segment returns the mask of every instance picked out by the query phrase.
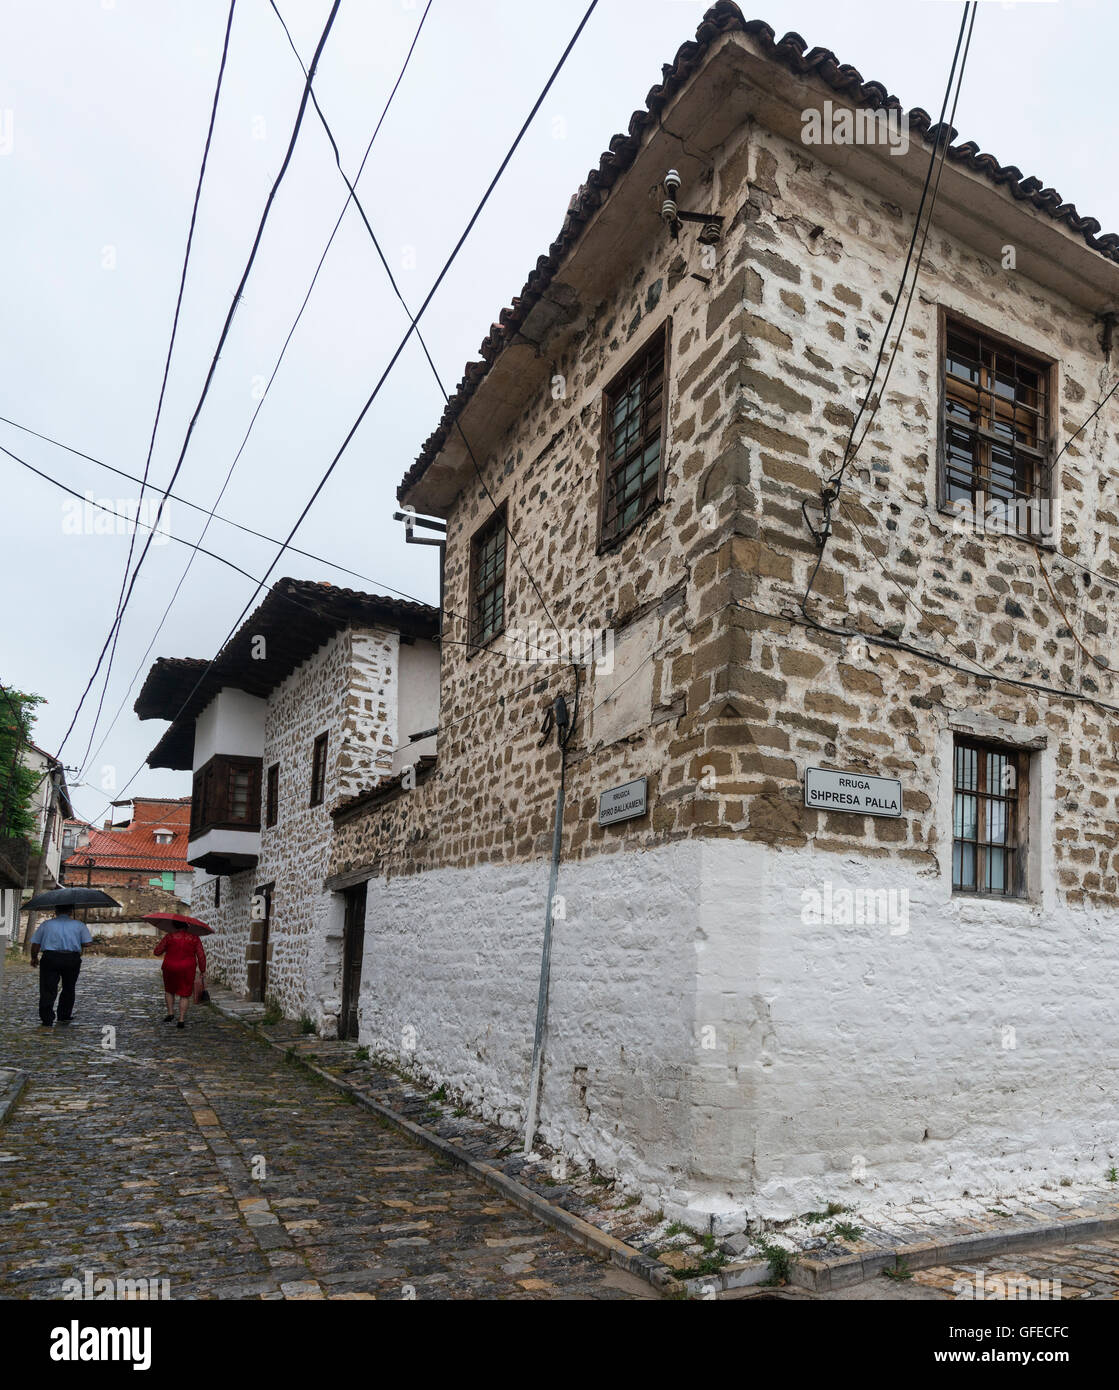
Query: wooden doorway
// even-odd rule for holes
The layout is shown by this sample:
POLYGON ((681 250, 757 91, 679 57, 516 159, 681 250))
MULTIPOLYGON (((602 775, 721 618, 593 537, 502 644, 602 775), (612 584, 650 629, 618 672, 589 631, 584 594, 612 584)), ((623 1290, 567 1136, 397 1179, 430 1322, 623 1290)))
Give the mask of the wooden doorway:
POLYGON ((367 886, 364 882, 345 890, 345 913, 343 943, 342 1008, 339 1023, 339 1036, 344 1039, 358 1039, 358 1017, 364 944, 367 886))
POLYGON ((271 954, 270 925, 273 892, 275 884, 271 883, 256 888, 252 901, 249 942, 247 954, 248 991, 251 1000, 263 1003, 267 1002, 269 984, 269 971, 271 954))

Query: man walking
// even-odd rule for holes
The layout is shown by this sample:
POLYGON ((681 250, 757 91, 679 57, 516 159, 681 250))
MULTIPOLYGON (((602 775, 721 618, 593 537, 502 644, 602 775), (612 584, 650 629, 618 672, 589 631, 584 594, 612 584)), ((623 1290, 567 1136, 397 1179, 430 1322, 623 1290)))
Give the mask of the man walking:
POLYGON ((61 982, 61 994, 58 1001, 58 1023, 67 1026, 71 1021, 75 999, 76 985, 81 966, 83 946, 93 940, 86 924, 70 916, 67 906, 59 906, 53 917, 44 919, 36 929, 32 938, 30 964, 33 968, 40 967, 39 956, 42 950, 39 1001, 41 1026, 50 1027, 54 1024, 55 1000, 61 982))

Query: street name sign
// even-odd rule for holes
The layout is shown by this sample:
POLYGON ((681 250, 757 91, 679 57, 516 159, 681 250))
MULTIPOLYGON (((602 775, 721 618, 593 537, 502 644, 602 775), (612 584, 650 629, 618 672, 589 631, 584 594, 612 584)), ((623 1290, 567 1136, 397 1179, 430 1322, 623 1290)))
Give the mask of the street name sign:
POLYGON ((642 777, 625 784, 600 792, 598 821, 601 826, 644 815, 646 811, 647 797, 647 779, 642 777))
POLYGON ((805 777, 805 805, 812 808, 861 814, 900 817, 902 813, 902 787, 900 779, 878 777, 860 773, 808 767, 805 777))

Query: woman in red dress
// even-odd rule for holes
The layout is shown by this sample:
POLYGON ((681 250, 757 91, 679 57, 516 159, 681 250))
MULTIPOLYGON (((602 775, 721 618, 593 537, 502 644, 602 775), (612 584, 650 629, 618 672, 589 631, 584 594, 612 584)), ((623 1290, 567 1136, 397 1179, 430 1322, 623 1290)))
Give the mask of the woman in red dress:
POLYGON ((177 996, 179 1004, 178 1029, 184 1028, 187 1009, 193 995, 196 970, 206 971, 206 956, 199 937, 185 928, 178 928, 166 934, 155 947, 154 954, 163 956, 162 968, 167 1012, 164 1022, 169 1023, 175 1020, 174 1003, 177 996))

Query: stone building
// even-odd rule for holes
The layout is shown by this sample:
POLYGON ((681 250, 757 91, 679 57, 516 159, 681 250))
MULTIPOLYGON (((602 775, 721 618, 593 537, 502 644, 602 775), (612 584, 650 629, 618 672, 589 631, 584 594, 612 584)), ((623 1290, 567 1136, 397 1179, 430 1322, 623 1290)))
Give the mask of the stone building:
POLYGON ((1077 434, 1116 373, 1111 327, 1119 298, 1119 241, 1035 179, 962 142, 947 147, 919 277, 886 391, 877 384, 854 437, 868 429, 833 496, 896 300, 937 132, 848 65, 717 3, 571 202, 559 236, 494 327, 399 491, 400 502, 447 521, 438 757, 415 777, 337 801, 329 883, 365 905, 361 1039, 511 1124, 525 1117, 557 788, 566 786, 538 1134, 696 1224, 792 1214, 821 1203, 1001 1189, 1044 1175, 1100 1175, 1115 1161, 1119 958, 1119 690, 1111 673, 1119 526, 1103 461, 1116 446, 1109 408, 1077 434), (600 824, 603 793, 630 784, 628 818, 600 824), (572 721, 564 753, 547 718, 560 694, 572 721))
POLYGON ((438 611, 423 605, 295 579, 281 579, 212 662, 161 658, 151 668, 135 705, 140 717, 172 720, 148 760, 150 766, 193 770, 188 859, 197 870, 191 912, 216 929, 206 948, 213 972, 244 998, 275 1001, 290 1017, 310 1016, 326 1036, 336 1031, 348 994, 343 981, 344 963, 359 978, 361 961, 343 961, 344 898, 325 889, 334 804, 430 752, 434 741, 411 739, 434 728, 438 707, 438 611))
POLYGON ((112 889, 158 888, 174 896, 182 912, 190 904, 194 872, 187 858, 191 798, 178 799, 137 797, 114 804, 114 816, 100 829, 76 821, 68 822, 67 829, 76 831, 70 851, 63 859, 62 878, 66 884, 99 886, 114 896, 112 889), (124 819, 118 818, 123 807, 124 819))

